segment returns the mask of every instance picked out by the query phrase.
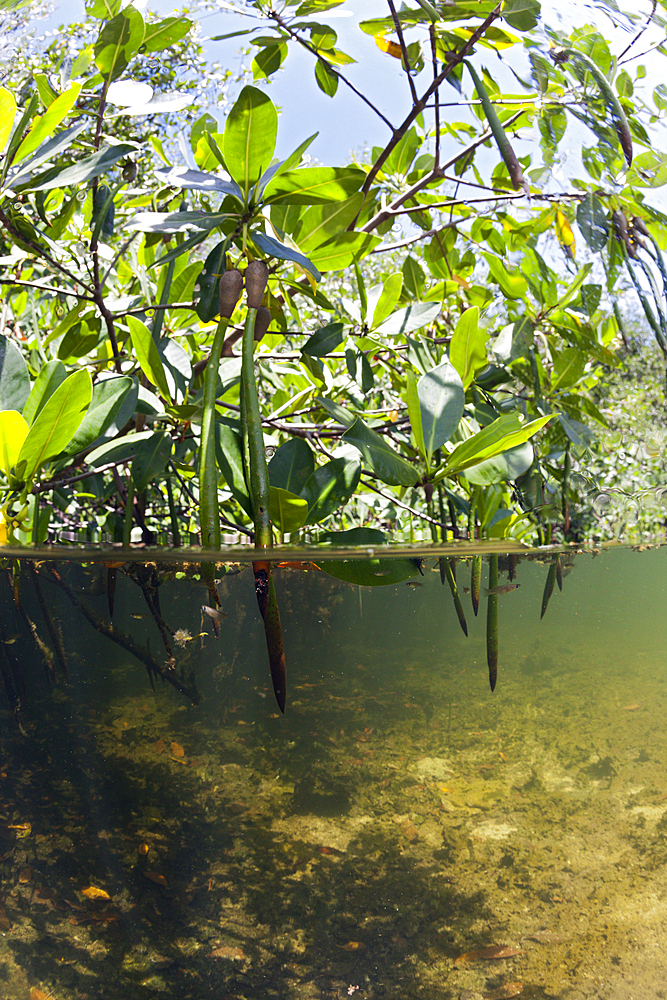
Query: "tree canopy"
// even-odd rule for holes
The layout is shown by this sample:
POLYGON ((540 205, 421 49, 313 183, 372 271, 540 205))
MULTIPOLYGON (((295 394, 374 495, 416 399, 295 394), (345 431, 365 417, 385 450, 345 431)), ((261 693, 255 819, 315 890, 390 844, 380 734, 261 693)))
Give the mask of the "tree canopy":
MULTIPOLYGON (((329 543, 505 538, 540 544, 657 529, 666 519, 664 396, 660 396, 652 466, 634 485, 626 473, 615 482, 608 442, 611 383, 646 342, 629 329, 639 316, 667 365, 667 224, 659 190, 667 181, 667 156, 661 150, 667 86, 649 84, 664 53, 664 11, 656 2, 640 12, 605 8, 626 41, 611 49, 599 25, 577 24, 568 32, 543 23, 538 0, 377 3, 377 16, 359 23, 364 43, 403 70, 410 111, 395 122, 356 83, 353 58, 341 50, 328 14, 341 0, 225 7, 244 17, 247 29, 215 37, 223 66, 240 43, 252 46, 251 80, 242 80, 227 108, 202 110, 202 99, 230 75, 202 64, 195 12, 159 18, 116 0, 89 0, 85 25, 70 26, 40 52, 4 64, 0 92, 0 452, 2 531, 10 542, 81 540, 219 546, 223 540, 243 536, 263 549, 286 539, 329 543), (314 136, 290 135, 290 156, 275 159, 280 117, 270 86, 296 46, 309 53, 315 86, 331 99, 331 121, 343 87, 381 119, 389 140, 358 157, 321 165, 307 154, 314 136)), ((21 3, 0 0, 0 12, 9 20, 21 3)))

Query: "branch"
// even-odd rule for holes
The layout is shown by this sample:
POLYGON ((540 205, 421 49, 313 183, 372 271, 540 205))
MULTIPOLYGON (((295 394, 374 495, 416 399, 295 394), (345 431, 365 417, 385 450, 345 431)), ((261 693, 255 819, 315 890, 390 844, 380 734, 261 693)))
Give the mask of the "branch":
MULTIPOLYGON (((407 511, 418 518, 434 525, 448 530, 449 526, 407 505, 400 501, 392 495, 384 493, 383 491, 367 482, 365 478, 364 486, 368 489, 394 504, 396 506, 407 511)), ((362 470, 362 475, 365 477, 369 474, 362 470)))
POLYGON ((427 211, 433 209, 443 209, 450 208, 462 205, 503 201, 525 197, 524 191, 518 192, 508 192, 501 195, 491 195, 483 198, 461 199, 455 199, 447 201, 404 208, 400 208, 389 213, 391 217, 393 217, 404 214, 409 214, 427 211))
MULTIPOLYGON (((468 155, 493 136, 491 129, 487 129, 473 142, 460 151, 441 167, 436 167, 404 193, 400 195, 387 207, 375 215, 360 231, 365 232, 371 232, 390 217, 392 212, 417 194, 421 190, 434 180, 443 178, 446 170, 452 166, 460 159, 468 155)), ((511 126, 525 111, 519 111, 505 123, 506 127, 511 126)), ((427 210, 429 206, 424 206, 421 210, 427 210)))
POLYGON ((368 193, 377 175, 391 152, 406 133, 409 127, 424 109, 430 98, 438 89, 440 85, 447 77, 454 67, 464 60, 487 29, 500 15, 502 4, 501 2, 470 37, 459 52, 454 55, 443 69, 434 79, 420 100, 415 103, 403 122, 394 132, 392 138, 373 165, 367 177, 362 190, 364 194, 368 193))
POLYGON ((74 297, 78 299, 94 302, 92 296, 80 294, 69 289, 45 285, 35 282, 31 282, 18 279, 6 278, 0 278, 0 283, 4 284, 35 288, 44 291, 52 292, 58 294, 74 297))
POLYGON ((618 57, 618 62, 620 65, 620 61, 644 33, 650 25, 656 12, 657 4, 657 0, 652 0, 652 9, 645 23, 629 44, 618 57))
POLYGON ((344 75, 323 57, 319 53, 315 48, 299 36, 282 18, 279 14, 272 10, 267 12, 267 15, 275 20, 283 30, 287 32, 292 39, 296 41, 310 52, 332 73, 342 82, 347 86, 383 121, 396 137, 395 128, 391 123, 373 103, 348 80, 344 75))
POLYGON ((410 65, 408 55, 401 24, 392 0, 387 0, 394 24, 395 30, 398 37, 403 59, 403 65, 408 78, 413 103, 418 100, 417 94, 412 76, 410 74, 410 65))
POLYGON ((19 245, 22 243, 29 247, 36 255, 45 260, 51 265, 87 291, 92 294, 93 289, 83 281, 54 259, 45 251, 40 246, 21 234, 13 225, 10 220, 2 209, 0 209, 0 221, 5 228, 19 245))

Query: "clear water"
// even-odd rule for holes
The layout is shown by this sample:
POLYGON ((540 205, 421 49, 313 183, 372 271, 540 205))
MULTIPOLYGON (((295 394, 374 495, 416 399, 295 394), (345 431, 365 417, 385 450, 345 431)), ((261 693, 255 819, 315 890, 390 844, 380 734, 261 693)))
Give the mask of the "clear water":
MULTIPOLYGON (((55 649, 25 563, 20 588, 28 620, 15 611, 7 581, 0 579, 3 672, 15 686, 21 680, 22 736, 5 695, 0 712, 0 997, 37 1000, 286 998, 529 998, 658 1000, 667 990, 667 547, 638 552, 622 548, 564 557, 563 591, 555 589, 543 620, 539 619, 549 554, 517 563, 518 590, 499 596, 499 679, 493 695, 487 680, 485 599, 476 620, 463 593, 469 636, 464 636, 432 558, 407 582, 363 589, 314 570, 276 569, 288 668, 287 710, 283 717, 274 703, 250 568, 239 563, 218 587, 227 616, 216 641, 210 619, 200 613, 208 595, 187 565, 156 569, 161 611, 171 636, 175 679, 187 688, 196 682, 198 705, 159 679, 153 691, 142 663, 94 629, 38 564, 44 600, 62 634, 68 680, 54 659, 57 685, 49 684, 29 620, 50 652, 55 649)), ((164 664, 167 650, 139 586, 119 568, 112 626, 164 664)), ((70 564, 58 567, 74 594, 101 622, 109 619, 105 566, 70 564)), ((469 564, 458 562, 458 585, 468 586, 469 564)))

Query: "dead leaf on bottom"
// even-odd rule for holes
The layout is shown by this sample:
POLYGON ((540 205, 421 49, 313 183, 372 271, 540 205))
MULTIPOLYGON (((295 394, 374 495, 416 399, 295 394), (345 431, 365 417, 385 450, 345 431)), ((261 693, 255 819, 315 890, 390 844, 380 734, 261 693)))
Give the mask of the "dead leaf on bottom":
POLYGON ((149 871, 142 872, 145 877, 149 879, 156 884, 160 885, 164 887, 168 887, 168 882, 164 876, 155 872, 149 871))
POLYGON ((104 890, 94 886, 90 886, 80 891, 83 895, 91 899, 101 899, 110 900, 111 896, 104 890))

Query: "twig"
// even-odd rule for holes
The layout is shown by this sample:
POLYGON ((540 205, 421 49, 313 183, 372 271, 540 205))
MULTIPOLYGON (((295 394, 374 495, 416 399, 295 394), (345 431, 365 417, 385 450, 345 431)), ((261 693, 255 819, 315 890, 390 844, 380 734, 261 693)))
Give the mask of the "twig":
POLYGON ((122 255, 128 248, 132 242, 139 234, 138 232, 134 232, 125 242, 120 248, 110 263, 101 280, 101 287, 103 288, 112 270, 115 266, 122 255))
MULTIPOLYGON (((437 520, 405 504, 393 496, 370 484, 365 477, 364 482, 364 486, 368 489, 394 504, 396 506, 407 511, 416 517, 429 523, 447 530, 449 526, 447 524, 437 520)), ((363 470, 362 475, 367 478, 368 473, 363 470)))
POLYGON ((78 293, 69 289, 52 286, 43 285, 39 283, 26 281, 20 279, 4 278, 0 278, 0 284, 16 285, 24 287, 31 287, 40 290, 73 297, 79 299, 94 302, 94 300, 91 296, 78 293))
POLYGON ((651 23, 655 14, 657 6, 657 0, 652 0, 652 9, 645 23, 632 40, 620 54, 618 57, 618 61, 620 64, 620 61, 644 33, 647 30, 651 23))
POLYGON ((453 58, 449 60, 441 72, 437 75, 420 100, 414 103, 413 107, 399 127, 395 129, 391 140, 383 150, 371 168, 362 188, 362 193, 367 194, 384 163, 395 147, 405 134, 410 126, 424 109, 429 100, 456 65, 463 61, 483 34, 500 15, 503 6, 499 3, 453 58))
MULTIPOLYGON (((434 108, 435 114, 435 145, 434 166, 439 169, 440 157, 440 111, 439 88, 435 92, 435 104, 434 108)), ((433 71, 434 80, 437 79, 437 54, 435 32, 435 26, 431 24, 429 30, 429 36, 431 48, 433 71)))
POLYGON ((27 237, 22 235, 13 225, 10 220, 2 209, 0 209, 0 221, 4 227, 17 242, 19 245, 22 243, 29 247, 36 255, 45 260, 51 265, 87 291, 92 294, 94 290, 83 281, 53 258, 44 250, 27 237))
MULTIPOLYGON (((491 130, 487 129, 472 143, 459 152, 441 167, 435 168, 417 182, 406 192, 400 195, 388 206, 375 215, 360 231, 365 232, 371 232, 390 217, 390 213, 415 196, 421 190, 433 181, 443 178, 445 171, 460 159, 468 155, 493 136, 491 130)), ((519 111, 505 123, 506 128, 510 126, 525 112, 519 111)), ((424 206, 421 210, 427 210, 429 206, 424 206)))
POLYGON ((410 65, 408 55, 401 24, 392 0, 387 0, 394 24, 395 30, 398 37, 403 59, 404 68, 408 78, 411 94, 413 102, 418 100, 416 89, 410 71, 410 65))
POLYGON ((396 137, 396 132, 393 125, 371 101, 360 91, 337 69, 333 66, 311 45, 299 36, 282 18, 279 14, 270 9, 266 14, 275 20, 290 36, 294 40, 300 44, 310 52, 333 74, 348 87, 383 121, 396 137))
POLYGON ((187 684, 179 677, 171 661, 163 666, 157 660, 147 647, 140 646, 132 637, 121 631, 111 623, 99 617, 76 595, 54 567, 49 565, 50 577, 66 594, 75 608, 80 611, 94 629, 129 652, 147 667, 152 686, 154 675, 169 683, 196 705, 201 701, 201 697, 191 676, 187 684))

